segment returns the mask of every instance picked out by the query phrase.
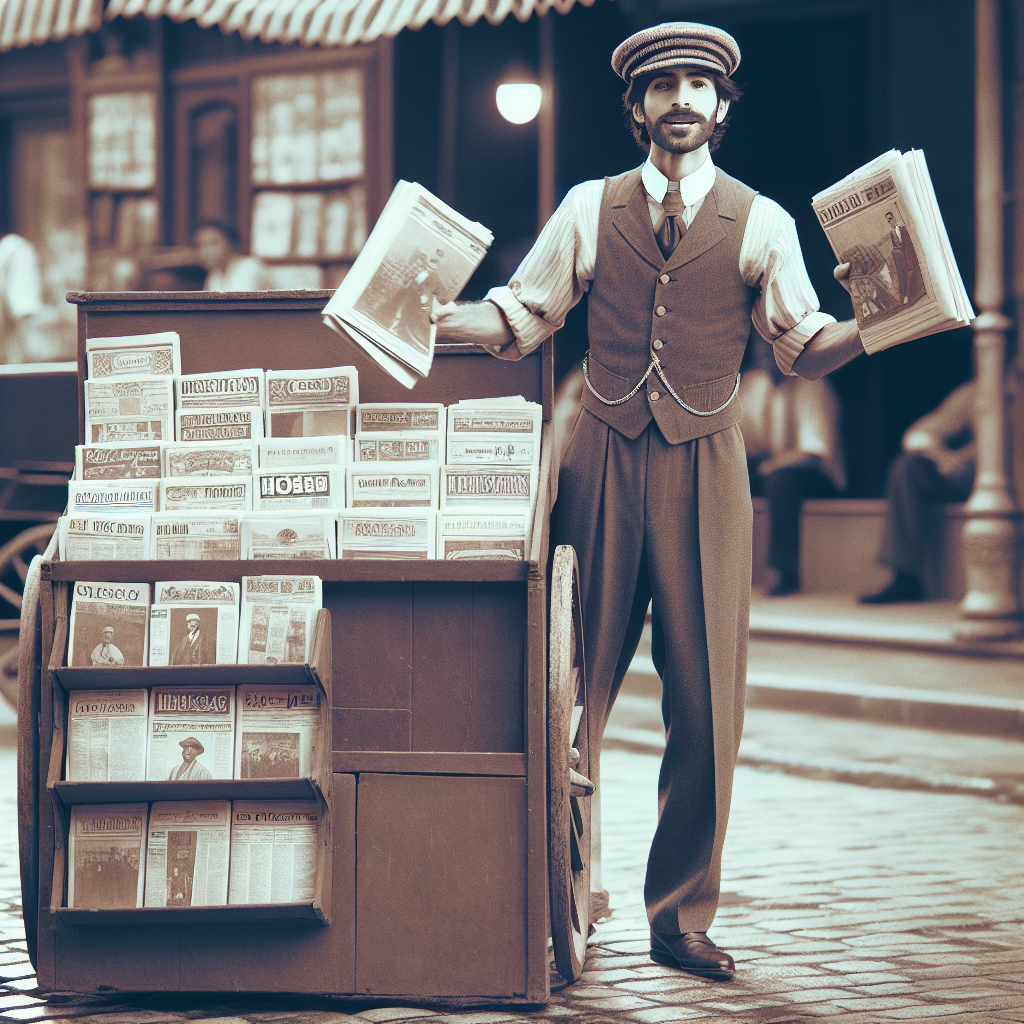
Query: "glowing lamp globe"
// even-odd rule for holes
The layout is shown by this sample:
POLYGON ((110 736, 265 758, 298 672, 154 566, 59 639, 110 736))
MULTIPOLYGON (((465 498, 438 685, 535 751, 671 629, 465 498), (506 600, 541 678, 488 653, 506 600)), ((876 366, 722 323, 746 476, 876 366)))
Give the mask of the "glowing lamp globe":
POLYGON ((542 100, 542 90, 540 85, 532 83, 517 82, 498 85, 496 92, 496 103, 499 111, 506 120, 514 124, 524 124, 534 119, 539 112, 542 100))

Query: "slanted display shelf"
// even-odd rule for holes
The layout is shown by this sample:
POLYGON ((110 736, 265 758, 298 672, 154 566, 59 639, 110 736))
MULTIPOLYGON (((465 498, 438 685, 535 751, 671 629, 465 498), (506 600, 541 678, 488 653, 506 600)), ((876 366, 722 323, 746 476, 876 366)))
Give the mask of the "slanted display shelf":
POLYGON ((309 663, 302 665, 229 665, 194 667, 75 668, 64 664, 68 635, 68 587, 60 582, 55 588, 54 640, 49 671, 52 682, 55 716, 47 785, 53 809, 55 842, 50 913, 69 925, 235 923, 250 921, 307 920, 329 925, 331 909, 331 770, 331 656, 332 652, 330 612, 320 609, 315 624, 309 663), (151 803, 155 801, 214 800, 310 800, 319 803, 321 816, 316 892, 310 902, 199 907, 151 907, 112 909, 73 908, 66 906, 66 881, 71 807, 86 804, 151 803), (319 724, 314 751, 311 777, 296 779, 226 779, 195 782, 147 781, 115 782, 74 782, 63 779, 70 691, 183 685, 232 686, 243 683, 281 687, 315 684, 321 692, 319 724))

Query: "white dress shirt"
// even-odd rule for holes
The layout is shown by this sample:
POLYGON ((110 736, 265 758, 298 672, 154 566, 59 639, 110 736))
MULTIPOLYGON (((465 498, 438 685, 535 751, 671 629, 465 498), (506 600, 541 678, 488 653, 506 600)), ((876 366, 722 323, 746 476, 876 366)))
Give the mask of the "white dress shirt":
MULTIPOLYGON (((507 286, 490 289, 486 297, 502 310, 515 336, 515 342, 494 352, 514 359, 534 349, 563 324, 567 314, 593 281, 603 180, 582 182, 569 191, 507 286)), ((775 202, 757 194, 749 212, 739 258, 739 271, 746 285, 758 289, 751 320, 758 333, 772 343, 777 364, 784 373, 792 374, 792 364, 813 335, 836 318, 819 311, 818 299, 807 275, 793 219, 775 202)), ((680 193, 684 203, 683 219, 688 228, 714 184, 716 169, 709 155, 700 168, 680 180, 680 193)), ((668 180, 647 158, 641 173, 653 225, 660 223, 668 180)))

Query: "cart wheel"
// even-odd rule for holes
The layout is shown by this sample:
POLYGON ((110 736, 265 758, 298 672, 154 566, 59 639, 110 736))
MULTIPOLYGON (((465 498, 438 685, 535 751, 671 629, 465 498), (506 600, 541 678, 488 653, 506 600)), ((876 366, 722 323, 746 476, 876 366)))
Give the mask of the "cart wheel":
POLYGON ((590 875, 590 799, 595 787, 590 781, 590 757, 588 737, 584 654, 576 556, 571 546, 562 545, 555 551, 552 574, 549 631, 548 759, 549 861, 551 932, 556 970, 569 983, 578 979, 583 971, 589 925, 590 875))
MULTIPOLYGON (((23 593, 31 559, 36 555, 44 552, 56 528, 55 524, 41 524, 22 531, 0 548, 0 632, 16 632, 19 627, 23 593)), ((16 707, 18 700, 18 649, 16 645, 0 654, 0 694, 16 707)))
POLYGON ((41 557, 37 555, 29 565, 24 586, 19 636, 16 687, 18 716, 17 812, 23 919, 29 956, 34 967, 36 963, 38 908, 38 844, 39 731, 37 726, 42 649, 39 615, 39 586, 41 557))

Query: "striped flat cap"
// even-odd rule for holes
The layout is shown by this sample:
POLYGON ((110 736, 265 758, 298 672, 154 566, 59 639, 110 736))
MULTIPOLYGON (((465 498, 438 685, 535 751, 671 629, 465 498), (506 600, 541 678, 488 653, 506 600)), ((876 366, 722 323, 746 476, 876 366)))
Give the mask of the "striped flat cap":
POLYGON ((692 22, 666 22, 640 31, 632 35, 618 46, 612 56, 612 69, 628 83, 638 75, 671 67, 690 66, 705 68, 731 76, 740 64, 740 51, 736 41, 728 32, 713 26, 692 22))

